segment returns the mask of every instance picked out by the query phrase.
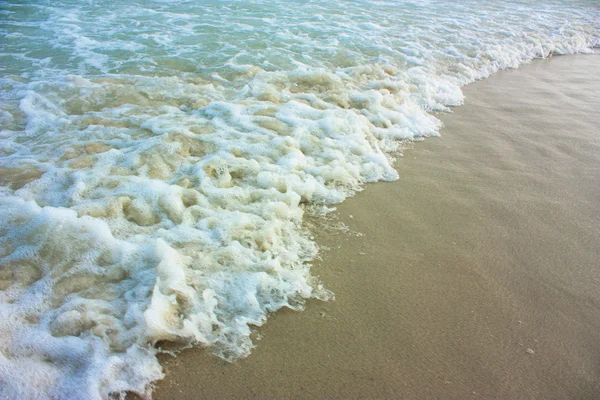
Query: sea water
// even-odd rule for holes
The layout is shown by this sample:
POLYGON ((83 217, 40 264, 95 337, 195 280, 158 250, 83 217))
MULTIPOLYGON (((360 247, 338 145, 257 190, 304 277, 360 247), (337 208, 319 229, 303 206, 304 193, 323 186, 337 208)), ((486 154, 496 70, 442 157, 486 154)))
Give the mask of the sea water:
POLYGON ((155 357, 162 342, 200 346, 230 361, 250 354, 252 327, 263 325, 269 313, 284 307, 301 309, 305 299, 333 297, 309 271, 318 247, 301 223, 305 214, 323 212, 361 189, 364 183, 398 178, 392 164, 404 141, 438 134, 440 122, 431 112, 447 110, 464 102, 460 86, 539 57, 589 51, 600 44, 598 3, 518 1, 301 1, 3 0, 0 7, 0 398, 98 399, 129 391, 148 395, 151 383, 164 375, 155 357))

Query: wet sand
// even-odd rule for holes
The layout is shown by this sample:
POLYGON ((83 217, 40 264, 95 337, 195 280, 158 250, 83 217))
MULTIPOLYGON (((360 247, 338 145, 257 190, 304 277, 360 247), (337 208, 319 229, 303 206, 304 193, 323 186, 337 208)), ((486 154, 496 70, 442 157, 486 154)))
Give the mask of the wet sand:
POLYGON ((317 241, 328 248, 312 269, 337 296, 334 302, 309 301, 304 312, 284 311, 274 314, 259 332, 262 338, 249 358, 230 364, 197 349, 182 352, 177 358, 161 357, 168 378, 159 382, 154 399, 252 398, 561 399, 600 399, 600 79, 600 54, 590 55, 555 57, 501 73, 465 88, 466 105, 442 117, 445 125, 441 137, 417 143, 396 163, 401 176, 399 182, 374 184, 339 207, 339 218, 360 236, 317 229, 317 241))

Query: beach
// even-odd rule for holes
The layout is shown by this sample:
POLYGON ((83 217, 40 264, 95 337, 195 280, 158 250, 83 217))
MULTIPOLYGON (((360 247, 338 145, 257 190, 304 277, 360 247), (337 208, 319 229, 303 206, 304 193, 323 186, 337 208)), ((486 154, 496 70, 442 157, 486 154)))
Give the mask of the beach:
POLYGON ((598 314, 598 84, 600 9, 594 0, 532 2, 485 0, 475 2, 358 0, 349 2, 263 1, 33 1, 5 0, 0 6, 0 399, 97 400, 130 396, 166 398, 515 398, 599 398, 597 358, 598 314))
POLYGON ((338 226, 345 224, 350 230, 333 229, 331 220, 308 224, 322 250, 311 271, 335 294, 335 301, 309 300, 301 313, 283 309, 270 316, 267 324, 257 329, 254 336, 256 346, 249 357, 229 363, 200 349, 188 349, 174 357, 166 355, 159 356, 167 377, 156 385, 154 399, 249 398, 592 399, 600 397, 600 182, 600 104, 600 54, 551 57, 507 70, 464 87, 465 105, 437 115, 444 123, 441 136, 414 143, 397 161, 398 182, 368 184, 365 190, 341 204, 335 213, 338 226))

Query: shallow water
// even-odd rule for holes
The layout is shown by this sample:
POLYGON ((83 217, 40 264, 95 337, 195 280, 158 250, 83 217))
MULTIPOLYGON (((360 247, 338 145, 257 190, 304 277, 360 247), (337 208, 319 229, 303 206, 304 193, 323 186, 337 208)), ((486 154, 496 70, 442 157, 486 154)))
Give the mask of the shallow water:
POLYGON ((318 247, 301 225, 304 213, 322 213, 362 188, 363 183, 398 178, 391 164, 403 141, 437 134, 441 123, 428 112, 462 104, 461 86, 499 70, 553 54, 585 52, 600 44, 598 8, 592 2, 536 4, 532 2, 451 4, 444 2, 395 3, 387 2, 212 2, 128 1, 120 2, 53 2, 1 3, 0 213, 0 398, 98 398, 127 390, 147 393, 149 383, 163 376, 153 344, 164 341, 200 345, 230 361, 249 354, 251 326, 264 324, 268 312, 284 307, 299 309, 308 297, 327 299, 332 296, 309 272, 318 247))

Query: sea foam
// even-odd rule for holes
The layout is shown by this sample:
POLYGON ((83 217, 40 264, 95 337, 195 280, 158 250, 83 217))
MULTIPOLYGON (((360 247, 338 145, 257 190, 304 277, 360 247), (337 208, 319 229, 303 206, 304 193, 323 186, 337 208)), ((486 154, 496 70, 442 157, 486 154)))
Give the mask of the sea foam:
POLYGON ((460 4, 438 1, 396 4, 384 1, 330 2, 143 2, 58 2, 51 5, 5 1, 0 6, 3 39, 0 90, 0 398, 97 399, 128 391, 149 395, 152 382, 164 376, 156 358, 162 342, 200 346, 230 361, 250 354, 252 327, 263 325, 269 313, 284 307, 300 310, 307 298, 329 299, 333 296, 309 271, 318 248, 302 224, 305 213, 337 204, 361 189, 366 182, 398 179, 392 164, 404 140, 437 135, 441 124, 432 112, 463 104, 462 85, 539 57, 588 51, 599 44, 598 9, 585 2, 539 4, 524 2, 483 2, 460 4))

